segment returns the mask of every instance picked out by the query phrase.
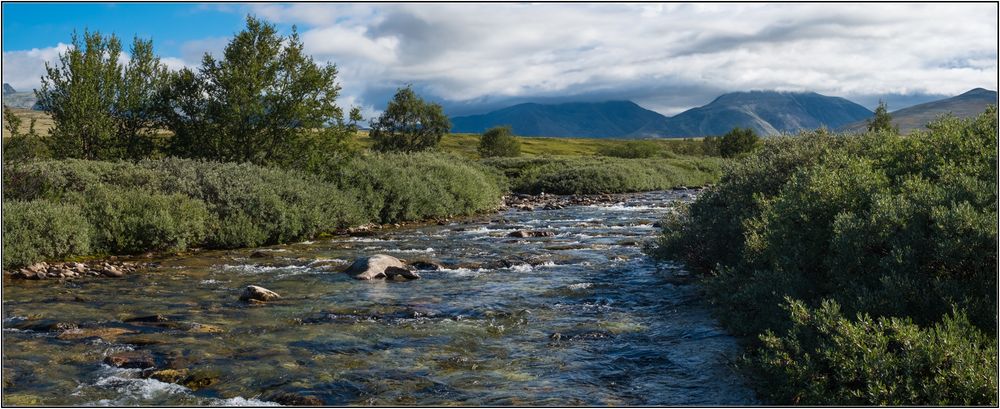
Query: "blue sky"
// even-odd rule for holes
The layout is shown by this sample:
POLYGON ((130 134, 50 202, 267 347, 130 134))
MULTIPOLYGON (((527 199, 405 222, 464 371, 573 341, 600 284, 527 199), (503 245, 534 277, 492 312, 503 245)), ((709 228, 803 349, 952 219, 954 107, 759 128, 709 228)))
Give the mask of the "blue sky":
POLYGON ((185 42, 204 38, 229 36, 241 29, 243 21, 241 14, 223 10, 225 5, 182 3, 141 3, 137 4, 105 3, 4 3, 2 11, 3 18, 3 52, 49 47, 60 42, 68 43, 72 32, 86 28, 116 34, 120 37, 131 38, 134 34, 144 38, 152 38, 160 52, 170 55, 180 55, 180 45, 185 42))
POLYGON ((368 115, 380 110, 397 87, 411 83, 423 96, 442 103, 451 115, 475 113, 521 102, 628 100, 668 115, 709 102, 724 92, 754 90, 809 91, 848 98, 872 109, 881 97, 894 109, 979 87, 997 89, 997 4, 964 4, 725 4, 525 4, 220 3, 3 3, 3 81, 24 90, 37 87, 45 64, 64 51, 74 29, 115 33, 126 41, 134 35, 153 38, 156 51, 170 68, 197 67, 203 53, 219 53, 249 13, 276 23, 284 33, 297 24, 307 51, 319 61, 338 65, 342 106, 360 105, 368 115))

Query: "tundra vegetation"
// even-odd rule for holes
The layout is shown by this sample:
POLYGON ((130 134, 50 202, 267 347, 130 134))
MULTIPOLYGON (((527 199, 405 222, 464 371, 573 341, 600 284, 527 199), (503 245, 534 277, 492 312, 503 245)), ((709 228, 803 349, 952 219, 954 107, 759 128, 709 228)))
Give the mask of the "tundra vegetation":
POLYGON ((681 260, 704 277, 705 288, 723 323, 734 333, 760 336, 743 363, 765 398, 778 403, 857 405, 997 405, 997 318, 997 155, 997 113, 995 105, 975 119, 940 118, 924 131, 902 136, 888 128, 857 135, 833 135, 822 130, 793 137, 767 138, 759 150, 727 165, 717 186, 665 222, 658 245, 649 251, 660 260, 681 260))
MULTIPOLYGON (((34 116, 26 128, 21 116, 5 108, 3 264, 5 270, 43 260, 151 252, 180 252, 195 248, 234 248, 293 242, 359 225, 449 218, 497 209, 512 186, 519 191, 547 190, 578 168, 599 176, 590 187, 587 179, 577 180, 567 191, 603 193, 702 184, 714 180, 718 168, 713 159, 693 171, 665 178, 645 174, 629 182, 626 168, 641 168, 641 164, 623 162, 607 172, 579 160, 544 158, 540 162, 555 162, 565 175, 541 182, 510 184, 503 172, 509 166, 477 161, 477 154, 440 147, 442 140, 456 137, 454 144, 474 149, 486 140, 484 156, 516 153, 516 137, 500 130, 467 142, 465 137, 448 135, 450 124, 439 105, 426 102, 409 86, 399 89, 366 137, 358 131, 359 109, 353 108, 346 115, 335 102, 340 90, 335 66, 319 64, 304 52, 296 30, 281 36, 273 24, 248 16, 245 28, 231 39, 218 59, 206 54, 199 68, 169 71, 154 53, 152 41, 135 38, 125 60, 119 38, 91 31, 72 38, 70 48, 48 67, 38 94, 39 106, 48 114, 47 129, 37 129, 34 116)), ((541 140, 543 150, 567 149, 594 149, 583 142, 559 143, 541 140)), ((676 164, 662 158, 654 167, 688 169, 699 160, 686 156, 676 164)))

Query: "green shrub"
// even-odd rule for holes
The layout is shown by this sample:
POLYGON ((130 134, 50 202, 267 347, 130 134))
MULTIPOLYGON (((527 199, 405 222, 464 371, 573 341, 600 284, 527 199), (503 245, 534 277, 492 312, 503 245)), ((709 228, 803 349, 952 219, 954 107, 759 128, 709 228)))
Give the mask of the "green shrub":
MULTIPOLYGON (((770 330, 781 334, 795 325, 780 308, 787 296, 814 307, 824 300, 833 300, 850 315, 865 314, 879 320, 895 317, 922 328, 937 326, 955 309, 978 331, 996 331, 997 283, 996 108, 991 108, 979 117, 965 120, 947 117, 928 125, 930 130, 905 137, 885 132, 835 136, 819 131, 795 137, 767 138, 761 148, 747 157, 728 164, 718 185, 666 220, 657 246, 649 251, 660 260, 684 260, 691 269, 702 274, 709 299, 717 305, 721 321, 734 333, 757 334, 770 330)), ((925 382, 924 373, 912 373, 912 382, 925 382)), ((893 402, 932 403, 938 400, 904 400, 893 402)), ((875 383, 856 388, 878 388, 875 383)), ((793 391, 803 384, 788 384, 793 391)), ((882 402, 873 398, 865 403, 876 404, 882 402)), ((964 387, 953 383, 945 388, 964 387)))
POLYGON ((714 182, 719 174, 719 161, 710 158, 646 159, 628 159, 601 157, 588 158, 576 157, 533 157, 529 158, 497 158, 485 160, 484 163, 501 170, 509 179, 513 190, 519 193, 590 194, 634 192, 667 189, 678 186, 699 186, 714 182))
POLYGON ((448 217, 473 214, 498 208, 504 189, 502 179, 490 169, 452 155, 427 153, 393 154, 372 153, 350 159, 339 168, 329 170, 325 176, 343 189, 354 193, 363 207, 367 219, 383 223, 448 217))
MULTIPOLYGON (((289 242, 344 227, 361 224, 367 221, 351 193, 343 191, 311 174, 263 167, 249 164, 219 163, 179 159, 144 160, 138 163, 85 161, 77 160, 39 162, 13 168, 4 173, 4 193, 6 197, 21 200, 45 199, 55 202, 71 200, 87 201, 88 195, 101 193, 98 187, 130 191, 121 193, 127 196, 139 196, 145 192, 156 195, 178 195, 202 202, 211 215, 212 224, 200 245, 216 248, 232 248, 289 242)), ((130 247, 114 245, 110 252, 130 247)), ((197 242, 184 241, 189 247, 197 242)))
POLYGON ((495 127, 488 130, 481 135, 478 151, 481 158, 495 157, 515 157, 520 155, 520 143, 517 138, 513 134, 510 126, 505 126, 501 127, 495 127))
POLYGON ((76 199, 93 229, 92 234, 92 249, 103 254, 132 254, 150 251, 179 251, 199 244, 204 240, 212 220, 207 208, 203 202, 180 194, 159 194, 133 189, 113 188, 99 185, 82 192, 76 199))
POLYGON ((842 315, 836 302, 824 301, 818 309, 811 310, 800 302, 790 302, 788 306, 792 327, 782 338, 769 332, 761 336, 763 348, 749 360, 755 370, 751 372, 761 391, 770 401, 809 405, 915 405, 997 405, 997 343, 971 325, 964 315, 951 313, 943 317, 942 321, 928 328, 921 328, 906 319, 894 318, 873 319, 864 313, 852 321, 842 315))
POLYGON ((667 147, 661 144, 651 141, 630 141, 601 146, 598 150, 598 154, 603 156, 623 158, 648 158, 666 156, 667 152, 667 147))
POLYGON ((71 205, 56 204, 45 201, 5 201, 3 203, 3 252, 2 263, 4 269, 20 267, 34 262, 88 254, 90 249, 89 225, 78 207, 71 205))

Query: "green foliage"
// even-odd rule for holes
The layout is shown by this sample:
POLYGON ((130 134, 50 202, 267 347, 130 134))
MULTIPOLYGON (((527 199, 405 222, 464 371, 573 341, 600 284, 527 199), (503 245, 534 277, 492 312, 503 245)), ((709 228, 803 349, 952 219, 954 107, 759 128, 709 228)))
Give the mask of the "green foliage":
MULTIPOLYGON (((144 160, 137 163, 72 160, 32 162, 5 169, 3 184, 4 199, 57 208, 69 203, 83 231, 89 247, 72 247, 72 251, 28 253, 15 248, 11 254, 19 254, 12 263, 22 263, 69 254, 116 254, 152 251, 181 251, 190 247, 233 248, 285 243, 371 222, 389 223, 466 215, 497 208, 504 190, 501 177, 487 168, 446 154, 373 154, 345 160, 341 167, 328 169, 322 176, 299 171, 275 169, 249 164, 206 162, 183 159, 144 160)), ((29 234, 38 235, 41 227, 59 233, 60 229, 14 222, 7 224, 8 219, 26 211, 24 207, 5 208, 5 230, 5 240, 29 234)), ((44 231, 40 237, 51 238, 44 231)))
POLYGON ((384 112, 377 119, 372 121, 370 135, 374 142, 373 149, 382 152, 412 152, 433 149, 439 144, 443 136, 449 132, 452 125, 439 104, 425 102, 413 91, 411 86, 407 86, 398 90, 384 112))
POLYGON ((307 173, 267 168, 246 164, 203 162, 179 159, 144 160, 138 163, 82 161, 34 162, 4 172, 4 197, 17 200, 43 200, 54 203, 77 203, 84 208, 89 224, 95 227, 92 250, 96 253, 114 254, 161 250, 178 251, 188 247, 234 248, 288 242, 366 222, 352 195, 307 173))
MULTIPOLYGON (((356 130, 352 123, 345 122, 343 112, 335 103, 341 87, 336 83, 337 69, 332 65, 321 66, 303 52, 303 44, 294 28, 290 36, 280 36, 273 25, 248 16, 245 29, 237 34, 226 46, 221 61, 206 53, 197 73, 187 69, 172 74, 167 88, 160 95, 158 109, 163 118, 164 126, 174 133, 169 150, 176 156, 313 169, 326 161, 325 154, 342 150, 346 137, 356 130)), ((355 121, 360 115, 354 110, 348 119, 355 121)))
MULTIPOLYGON (((666 220, 658 246, 650 252, 659 259, 684 260, 690 268, 707 276, 706 285, 711 300, 719 307, 721 321, 734 332, 753 335, 769 330, 781 332, 793 325, 780 307, 786 296, 814 306, 827 299, 836 301, 849 315, 868 314, 877 318, 902 317, 921 327, 932 327, 955 309, 964 312, 978 331, 996 331, 997 285, 996 107, 968 121, 947 116, 929 126, 930 130, 905 137, 886 132, 833 136, 821 131, 794 137, 769 138, 756 153, 728 164, 719 184, 686 208, 666 220)), ((913 382, 923 382, 922 374, 914 374, 913 382)), ((911 404, 938 402, 915 400, 911 404)))
POLYGON ((86 190, 74 198, 92 227, 92 247, 108 254, 132 254, 150 251, 180 251, 202 242, 206 236, 211 217, 204 202, 179 194, 159 194, 138 190, 97 185, 86 190))
POLYGON ((759 354, 751 358, 759 388, 771 401, 808 405, 865 405, 896 406, 917 404, 946 406, 997 405, 997 343, 971 325, 965 315, 949 313, 931 327, 922 328, 905 319, 895 318, 873 319, 864 313, 852 321, 844 317, 835 302, 824 301, 818 309, 810 310, 801 302, 791 301, 788 306, 792 327, 782 338, 770 332, 761 336, 763 347, 759 354))
POLYGON ((720 171, 718 160, 706 158, 650 159, 626 159, 602 157, 587 158, 583 157, 533 157, 529 158, 494 158, 483 162, 501 170, 510 181, 513 191, 520 193, 585 194, 617 193, 647 191, 683 186, 699 186, 714 182, 720 171))
POLYGON ((4 119, 4 126, 11 135, 3 141, 3 163, 11 162, 12 163, 48 157, 48 147, 43 139, 36 131, 36 119, 32 118, 30 122, 28 133, 21 132, 20 128, 23 120, 19 117, 11 110, 5 106, 3 115, 4 119))
POLYGON ((502 127, 495 127, 484 132, 480 140, 478 151, 481 158, 495 157, 513 157, 520 156, 520 143, 517 138, 512 134, 512 130, 510 126, 504 126, 502 127))
POLYGON ((721 137, 707 137, 702 141, 703 145, 703 150, 708 154, 731 158, 745 154, 753 150, 760 143, 760 138, 752 128, 734 128, 721 137))
POLYGON ((893 125, 891 116, 888 111, 886 102, 880 100, 878 106, 875 111, 872 119, 866 120, 866 127, 868 132, 890 132, 896 134, 900 133, 897 125, 893 125))
POLYGON ((598 149, 598 154, 603 156, 623 158, 648 158, 664 156, 669 156, 665 146, 652 141, 628 141, 616 144, 603 146, 598 149))
POLYGON ((4 269, 26 265, 39 261, 87 254, 90 250, 89 225, 78 207, 71 205, 56 204, 42 200, 34 201, 12 201, 6 198, 3 203, 2 221, 3 237, 2 265, 4 269))
POLYGON ((329 170, 324 176, 344 189, 353 192, 364 209, 365 218, 376 222, 389 223, 411 220, 420 220, 468 215, 498 208, 504 189, 502 178, 491 169, 451 155, 428 153, 394 154, 388 153, 372 153, 351 158, 339 168, 329 170))
POLYGON ((162 84, 166 69, 153 54, 152 42, 135 38, 130 53, 130 62, 124 65, 120 62, 121 46, 119 39, 113 35, 105 37, 98 33, 85 32, 82 41, 74 32, 70 48, 60 55, 56 66, 46 65, 46 73, 43 77, 41 89, 36 92, 40 109, 51 114, 54 124, 48 139, 53 156, 57 158, 112 159, 137 159, 150 155, 153 149, 152 137, 155 132, 155 113, 153 109, 153 96, 162 84))

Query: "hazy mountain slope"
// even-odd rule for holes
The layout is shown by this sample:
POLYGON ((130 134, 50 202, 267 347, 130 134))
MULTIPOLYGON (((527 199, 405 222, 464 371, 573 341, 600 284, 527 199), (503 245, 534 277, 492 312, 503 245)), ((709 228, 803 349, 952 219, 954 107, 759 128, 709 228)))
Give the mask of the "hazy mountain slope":
MULTIPOLYGON (((987 90, 982 88, 977 88, 957 96, 916 105, 895 111, 890 113, 893 123, 899 127, 901 132, 908 133, 913 130, 924 128, 926 124, 945 114, 951 113, 962 118, 974 116, 983 112, 989 104, 998 104, 998 95, 996 91, 987 90)), ((865 131, 867 123, 862 120, 847 125, 842 129, 850 131, 865 131)))
POLYGON ((674 116, 650 123, 630 135, 638 137, 692 137, 724 134, 735 127, 749 127, 764 135, 772 135, 822 127, 823 126, 833 129, 872 116, 872 112, 862 106, 842 98, 825 96, 815 93, 795 93, 768 91, 750 91, 724 94, 705 106, 694 108, 674 116))
POLYGON ((653 121, 665 119, 661 114, 645 109, 630 101, 608 101, 593 103, 582 103, 544 104, 528 103, 516 105, 480 115, 463 116, 451 118, 453 126, 452 131, 458 133, 479 133, 494 126, 511 125, 515 134, 523 136, 565 136, 588 137, 619 137, 627 135, 653 121))
POLYGON ((3 83, 2 90, 2 101, 3 105, 15 108, 33 109, 37 100, 33 91, 23 92, 18 92, 10 85, 6 83, 3 83))

